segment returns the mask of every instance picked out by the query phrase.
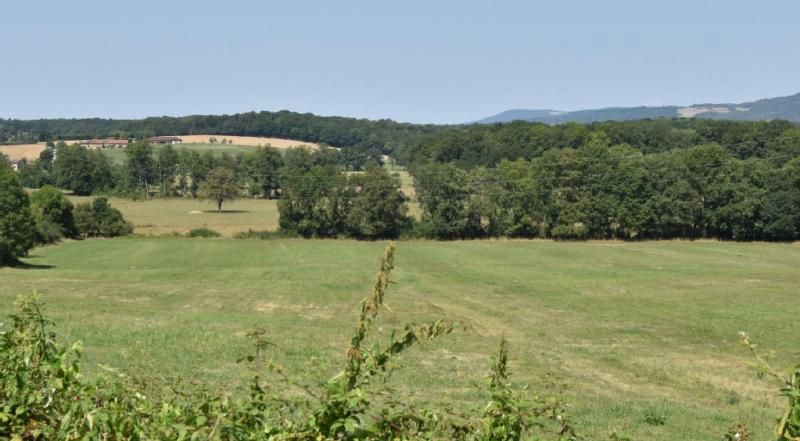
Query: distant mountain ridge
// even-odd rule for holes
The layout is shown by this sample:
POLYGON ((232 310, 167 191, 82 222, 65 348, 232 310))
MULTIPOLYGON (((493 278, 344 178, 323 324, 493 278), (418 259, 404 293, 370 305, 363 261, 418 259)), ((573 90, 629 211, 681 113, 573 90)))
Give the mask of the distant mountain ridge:
POLYGON ((653 118, 692 118, 721 119, 745 121, 783 119, 800 123, 800 93, 791 96, 763 99, 751 102, 716 104, 708 103, 689 106, 633 107, 615 107, 574 111, 568 112, 549 109, 513 109, 476 121, 480 124, 504 123, 519 120, 556 124, 568 122, 589 123, 601 121, 616 120, 620 121, 653 118))

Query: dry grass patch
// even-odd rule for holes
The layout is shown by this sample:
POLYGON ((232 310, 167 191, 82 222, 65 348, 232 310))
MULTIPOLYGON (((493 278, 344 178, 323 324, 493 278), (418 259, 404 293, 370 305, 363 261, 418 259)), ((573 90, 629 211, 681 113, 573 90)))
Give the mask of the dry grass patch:
POLYGON ((31 160, 38 158, 40 153, 44 150, 46 146, 45 143, 39 143, 35 144, 26 144, 6 146, 0 146, 0 152, 8 156, 12 160, 26 159, 31 160))
POLYGON ((179 135, 185 144, 208 144, 211 137, 216 138, 217 142, 221 142, 222 140, 231 141, 233 145, 246 146, 264 146, 269 145, 274 148, 285 149, 302 146, 313 148, 319 148, 318 144, 303 141, 278 138, 223 135, 211 134, 202 134, 198 135, 179 135))

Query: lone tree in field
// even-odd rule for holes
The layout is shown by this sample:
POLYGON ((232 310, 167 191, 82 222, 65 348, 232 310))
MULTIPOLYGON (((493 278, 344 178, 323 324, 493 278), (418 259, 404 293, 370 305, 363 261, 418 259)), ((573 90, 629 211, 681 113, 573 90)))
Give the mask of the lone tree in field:
POLYGON ((0 162, 0 265, 12 263, 19 257, 26 255, 28 250, 33 247, 35 238, 35 222, 30 209, 30 202, 28 196, 19 182, 15 172, 6 163, 0 162))
POLYGON ((200 184, 199 193, 202 198, 213 201, 217 204, 218 213, 222 211, 223 202, 236 199, 240 194, 240 188, 238 183, 234 174, 230 169, 222 167, 218 167, 211 170, 207 175, 205 180, 200 184))

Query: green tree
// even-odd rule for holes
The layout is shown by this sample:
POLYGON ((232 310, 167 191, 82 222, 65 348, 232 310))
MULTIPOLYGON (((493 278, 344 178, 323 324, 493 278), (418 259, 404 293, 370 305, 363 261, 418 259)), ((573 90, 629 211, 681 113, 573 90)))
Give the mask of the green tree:
POLYGON ((30 209, 30 201, 25 191, 21 185, 15 172, 7 165, 0 161, 0 265, 11 263, 17 258, 25 255, 33 247, 35 238, 35 222, 30 209))
POLYGON ((233 172, 229 169, 221 167, 217 167, 208 173, 205 180, 200 184, 199 193, 202 198, 213 201, 217 206, 217 211, 221 213, 223 202, 233 200, 240 196, 241 189, 233 172))
POLYGON ((102 197, 94 199, 91 203, 86 203, 78 204, 74 210, 74 216, 76 228, 80 237, 110 237, 125 236, 133 232, 133 226, 125 220, 121 212, 109 205, 107 199, 102 197))
POLYGON ((418 199, 423 210, 422 221, 429 234, 436 238, 445 239, 476 238, 485 235, 481 223, 482 214, 477 206, 473 204, 474 200, 471 192, 468 172, 450 163, 446 164, 432 164, 420 167, 415 172, 415 187, 418 199))
POLYGON ((283 165, 283 161, 280 152, 276 149, 269 147, 258 147, 254 152, 245 156, 244 160, 247 171, 253 182, 257 183, 262 197, 269 199, 276 197, 280 187, 279 182, 279 174, 280 170, 283 165))
POLYGON ((356 238, 372 240, 384 238, 397 238, 404 227, 408 225, 406 197, 400 190, 400 184, 399 179, 390 175, 382 166, 372 166, 364 175, 353 175, 348 178, 348 185, 352 190, 353 195, 347 218, 347 227, 350 234, 356 238))
POLYGON ((44 238, 43 242, 49 242, 62 237, 70 237, 76 234, 76 229, 73 214, 73 205, 61 191, 51 186, 44 186, 33 194, 31 198, 32 209, 37 221, 37 229, 40 234, 40 238, 44 238), (58 237, 48 239, 47 231, 54 231, 58 233, 58 237))
POLYGON ((95 169, 92 159, 88 151, 83 147, 76 144, 70 145, 65 145, 62 141, 57 148, 56 158, 53 164, 54 185, 64 189, 70 190, 77 195, 89 195, 94 191, 95 187, 94 177, 95 169))
POLYGON ((145 196, 149 198, 150 186, 156 179, 157 174, 155 162, 153 158, 153 148, 146 142, 137 142, 130 145, 126 148, 126 157, 127 155, 126 167, 130 189, 138 191, 144 191, 145 196))
POLYGON ((352 195, 346 185, 346 179, 335 165, 318 163, 320 158, 302 149, 292 149, 297 151, 288 153, 285 159, 288 165, 281 172, 281 198, 278 202, 279 224, 281 229, 295 232, 304 237, 334 237, 345 232, 347 212, 352 195))
POLYGON ((172 185, 179 170, 179 161, 178 154, 170 145, 166 145, 158 151, 156 162, 158 177, 160 185, 160 194, 163 196, 167 196, 171 194, 172 185))

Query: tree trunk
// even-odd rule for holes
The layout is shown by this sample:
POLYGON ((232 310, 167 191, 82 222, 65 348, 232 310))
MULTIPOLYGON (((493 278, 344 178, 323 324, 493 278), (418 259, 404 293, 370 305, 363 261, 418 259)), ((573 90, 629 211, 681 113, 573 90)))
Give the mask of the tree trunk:
POLYGON ((218 213, 221 213, 222 206, 223 202, 222 200, 218 200, 217 202, 218 208, 218 213))

